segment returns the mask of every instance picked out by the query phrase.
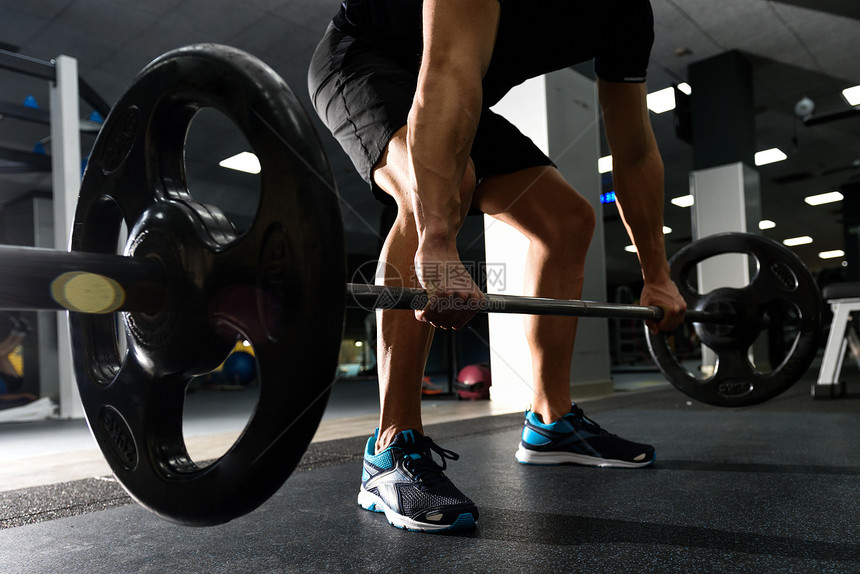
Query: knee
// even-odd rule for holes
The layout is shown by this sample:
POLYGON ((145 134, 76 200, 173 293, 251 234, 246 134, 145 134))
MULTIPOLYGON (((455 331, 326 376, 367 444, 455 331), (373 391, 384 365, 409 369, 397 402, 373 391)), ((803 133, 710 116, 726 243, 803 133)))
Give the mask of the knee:
MULTIPOLYGON (((412 203, 412 183, 407 170, 401 165, 386 161, 389 157, 389 153, 387 152, 374 169, 373 177, 377 185, 394 199, 398 207, 398 220, 403 221, 414 221, 414 215, 412 203)), ((466 217, 471 207, 473 195, 477 184, 477 179, 474 165, 470 158, 459 187, 459 200, 462 220, 466 217)))
POLYGON ((596 223, 595 210, 587 200, 570 187, 563 191, 554 195, 554 200, 545 204, 543 223, 537 231, 537 238, 549 251, 567 253, 586 253, 595 229, 596 223))

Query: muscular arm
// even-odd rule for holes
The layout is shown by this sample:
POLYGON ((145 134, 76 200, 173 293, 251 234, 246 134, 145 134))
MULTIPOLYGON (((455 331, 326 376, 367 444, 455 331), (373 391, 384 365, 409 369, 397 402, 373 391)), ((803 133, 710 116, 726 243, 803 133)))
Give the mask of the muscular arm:
POLYGON ((613 156, 613 178, 620 211, 629 235, 637 249, 645 285, 642 304, 663 306, 667 316, 660 324, 660 328, 671 329, 680 323, 685 306, 670 278, 662 229, 663 225, 664 186, 663 165, 651 126, 646 103, 646 88, 644 83, 617 83, 598 80, 599 92, 607 138, 613 156))
POLYGON ((447 241, 456 233, 460 217, 459 189, 466 167, 472 142, 479 120, 482 100, 481 83, 492 53, 499 8, 498 0, 426 0, 424 4, 424 46, 417 90, 408 122, 408 142, 415 197, 416 223, 422 240, 434 240, 437 234, 447 241))
MULTIPOLYGON (((420 274, 421 263, 453 263, 461 267, 456 248, 456 236, 468 205, 462 205, 460 191, 481 109, 482 95, 482 78, 488 67, 493 48, 500 9, 498 0, 425 0, 423 7, 423 25, 424 47, 417 89, 408 120, 407 138, 414 213, 419 240, 416 262, 420 274)), ((442 285, 439 295, 448 296, 453 294, 442 285)), ((435 291, 438 285, 425 285, 428 291, 435 291)), ((461 320, 454 319, 451 326, 460 326, 461 320)), ((474 295, 474 288, 471 294, 459 294, 463 299, 474 295)))

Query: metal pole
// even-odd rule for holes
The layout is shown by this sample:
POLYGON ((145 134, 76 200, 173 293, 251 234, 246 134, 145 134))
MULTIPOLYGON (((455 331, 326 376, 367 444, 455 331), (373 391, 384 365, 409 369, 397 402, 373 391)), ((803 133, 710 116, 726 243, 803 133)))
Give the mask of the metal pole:
MULTIPOLYGON (((80 124, 77 59, 60 55, 55 62, 55 81, 50 88, 52 176, 53 185, 54 245, 56 249, 68 251, 72 218, 81 180, 80 124)), ((57 357, 59 368, 60 416, 64 418, 83 418, 83 412, 74 378, 69 328, 64 314, 60 314, 57 321, 57 357)))
MULTIPOLYGON (((664 312, 658 307, 617 304, 586 301, 491 294, 486 294, 483 301, 475 303, 478 312, 487 313, 504 313, 633 319, 660 321, 664 312)), ((355 306, 367 309, 395 309, 414 310, 423 308, 427 302, 427 294, 423 289, 357 284, 346 284, 346 302, 348 306, 355 306)), ((690 322, 729 324, 737 323, 737 318, 731 314, 706 312, 691 310, 686 313, 686 320, 690 322)))

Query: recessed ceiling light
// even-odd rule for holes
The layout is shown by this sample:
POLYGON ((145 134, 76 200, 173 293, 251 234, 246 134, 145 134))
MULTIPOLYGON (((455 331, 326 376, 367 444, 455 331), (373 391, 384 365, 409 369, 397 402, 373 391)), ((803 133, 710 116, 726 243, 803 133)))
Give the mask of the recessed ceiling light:
POLYGON ((637 253, 637 250, 635 246, 633 245, 628 245, 623 249, 627 252, 632 253, 637 253))
POLYGON ((843 96, 850 105, 855 106, 860 105, 860 85, 849 87, 842 91, 843 96))
POLYGON ((225 159, 220 162, 219 166, 226 168, 253 174, 259 174, 261 170, 261 166, 257 157, 255 154, 248 152, 241 152, 241 153, 225 159))
POLYGON ((682 196, 671 199, 670 202, 674 205, 684 208, 692 206, 694 203, 694 197, 691 195, 685 195, 687 196, 682 196))
POLYGON ((601 174, 606 173, 612 171, 613 163, 611 154, 608 156, 604 156, 598 159, 598 172, 601 174))
POLYGON ((775 222, 774 222, 770 220, 761 220, 759 223, 759 229, 762 230, 772 229, 776 226, 775 222))
POLYGON ((786 239, 782 242, 787 246, 796 246, 808 244, 812 243, 813 241, 812 237, 808 236, 802 236, 786 239))
POLYGON ((778 148, 772 148, 755 153, 755 162, 756 166, 760 166, 785 160, 787 159, 787 155, 778 148))
POLYGON ((663 226, 663 235, 672 233, 672 228, 665 226, 663 226))
POLYGON ((687 95, 691 95, 692 91, 691 87, 688 83, 684 82, 677 85, 677 89, 683 93, 687 95))
POLYGON ((819 258, 824 259, 829 259, 843 257, 845 254, 843 250, 832 250, 830 251, 825 251, 818 254, 819 258))
POLYGON ((669 111, 675 108, 675 96, 673 87, 669 87, 652 93, 647 94, 647 106, 653 113, 660 114, 669 111))
POLYGON ((843 199, 843 195, 837 191, 830 192, 816 195, 805 197, 804 201, 808 204, 813 206, 818 205, 840 201, 843 199))

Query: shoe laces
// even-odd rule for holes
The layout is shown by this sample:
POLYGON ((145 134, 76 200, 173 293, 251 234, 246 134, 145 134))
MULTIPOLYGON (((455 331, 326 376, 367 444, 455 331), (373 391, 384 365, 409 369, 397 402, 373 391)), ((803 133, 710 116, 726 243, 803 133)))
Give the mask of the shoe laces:
POLYGON ((425 436, 420 442, 416 444, 414 449, 404 450, 404 466, 422 486, 422 488, 429 488, 447 479, 443 473, 447 466, 447 460, 459 460, 459 454, 443 448, 438 445, 429 437, 425 436), (433 456, 433 452, 438 453, 442 464, 437 463, 433 456), (419 457, 413 457, 409 454, 419 454, 419 457))
MULTIPOLYGON (((593 421, 586 416, 581 408, 575 404, 572 404, 570 414, 572 414, 574 430, 583 429, 595 434, 605 436, 615 436, 601 428, 599 424, 593 421)), ((572 417, 563 417, 563 420, 570 420, 572 417)))

